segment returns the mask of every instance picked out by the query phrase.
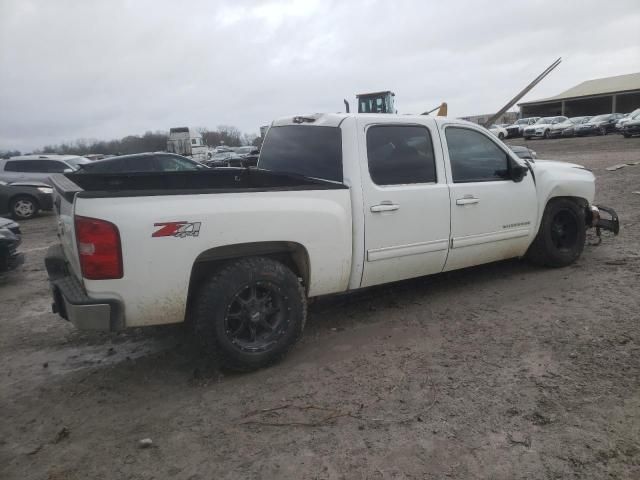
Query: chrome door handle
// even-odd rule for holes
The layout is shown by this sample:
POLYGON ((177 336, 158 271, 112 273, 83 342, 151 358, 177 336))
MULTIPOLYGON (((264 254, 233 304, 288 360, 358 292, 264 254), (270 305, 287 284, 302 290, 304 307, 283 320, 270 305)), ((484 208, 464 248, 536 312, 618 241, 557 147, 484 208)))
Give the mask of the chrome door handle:
POLYGON ((476 197, 465 197, 456 200, 456 204, 459 205, 464 205, 475 204, 479 203, 480 200, 476 197))
POLYGON ((384 212, 395 211, 399 209, 399 205, 395 204, 381 204, 379 205, 371 206, 370 211, 375 213, 378 212, 384 212))

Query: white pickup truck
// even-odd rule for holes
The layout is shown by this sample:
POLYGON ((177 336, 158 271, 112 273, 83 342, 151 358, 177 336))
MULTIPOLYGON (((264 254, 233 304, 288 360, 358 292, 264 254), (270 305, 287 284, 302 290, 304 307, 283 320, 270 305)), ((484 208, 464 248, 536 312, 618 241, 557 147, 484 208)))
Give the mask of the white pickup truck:
POLYGON ((122 174, 69 173, 54 178, 54 207, 57 213, 60 244, 49 251, 46 260, 56 312, 82 329, 112 330, 187 321, 205 343, 229 368, 247 370, 267 365, 284 355, 304 330, 307 298, 335 293, 522 256, 553 268, 569 265, 581 255, 588 227, 618 231, 618 219, 613 210, 594 206, 594 175, 579 165, 550 161, 528 162, 519 158, 487 130, 468 122, 426 116, 317 114, 280 119, 272 123, 264 143, 257 169, 224 169, 194 172, 122 174))

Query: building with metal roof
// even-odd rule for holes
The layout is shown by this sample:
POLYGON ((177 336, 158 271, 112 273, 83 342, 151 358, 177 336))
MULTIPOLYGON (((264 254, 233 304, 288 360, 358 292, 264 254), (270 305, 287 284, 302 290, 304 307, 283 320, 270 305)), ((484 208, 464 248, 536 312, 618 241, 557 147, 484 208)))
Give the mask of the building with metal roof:
POLYGON ((628 113, 640 107, 640 72, 585 81, 555 96, 534 101, 519 103, 521 117, 562 115, 569 116, 595 115, 609 113, 628 113))

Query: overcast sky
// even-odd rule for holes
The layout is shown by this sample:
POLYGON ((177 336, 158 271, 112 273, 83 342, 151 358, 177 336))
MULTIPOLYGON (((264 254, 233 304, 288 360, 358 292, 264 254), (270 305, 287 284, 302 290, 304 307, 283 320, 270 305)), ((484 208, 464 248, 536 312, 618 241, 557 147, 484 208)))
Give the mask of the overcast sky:
POLYGON ((420 113, 447 100, 452 117, 495 112, 559 55, 564 62, 525 98, 534 99, 557 94, 584 80, 640 71, 640 4, 639 0, 513 1, 268 1, 0 0, 0 148, 27 151, 49 144, 80 139, 107 139, 177 126, 203 126, 232 125, 252 134, 274 118, 298 113, 343 111, 343 97, 355 104, 355 93, 389 89, 395 92, 399 113, 420 113))

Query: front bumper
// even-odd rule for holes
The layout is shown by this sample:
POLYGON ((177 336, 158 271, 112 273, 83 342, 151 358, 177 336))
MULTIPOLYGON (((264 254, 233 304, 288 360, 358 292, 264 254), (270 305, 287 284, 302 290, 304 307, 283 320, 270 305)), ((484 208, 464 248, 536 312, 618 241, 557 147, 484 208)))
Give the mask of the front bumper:
POLYGON ((596 228, 597 235, 600 235, 601 230, 611 231, 614 235, 618 235, 620 228, 618 216, 614 209, 601 205, 592 205, 589 212, 590 216, 588 222, 590 227, 596 228), (603 212, 607 214, 610 218, 603 218, 603 212))
POLYGON ((123 310, 120 302, 113 299, 94 299, 88 296, 82 284, 69 271, 61 245, 55 245, 50 247, 45 258, 45 264, 49 278, 53 298, 52 311, 72 323, 80 330, 109 331, 115 331, 123 328, 123 310))
POLYGON ((40 209, 42 210, 49 211, 53 210, 53 195, 51 194, 40 194, 38 197, 38 201, 40 209))
POLYGON ((640 134, 640 125, 635 125, 631 126, 625 126, 621 131, 621 133, 629 135, 636 135, 640 134))
POLYGON ((25 259, 24 254, 17 251, 17 249, 21 243, 22 240, 19 227, 15 222, 0 230, 0 272, 12 270, 23 264, 25 259))

